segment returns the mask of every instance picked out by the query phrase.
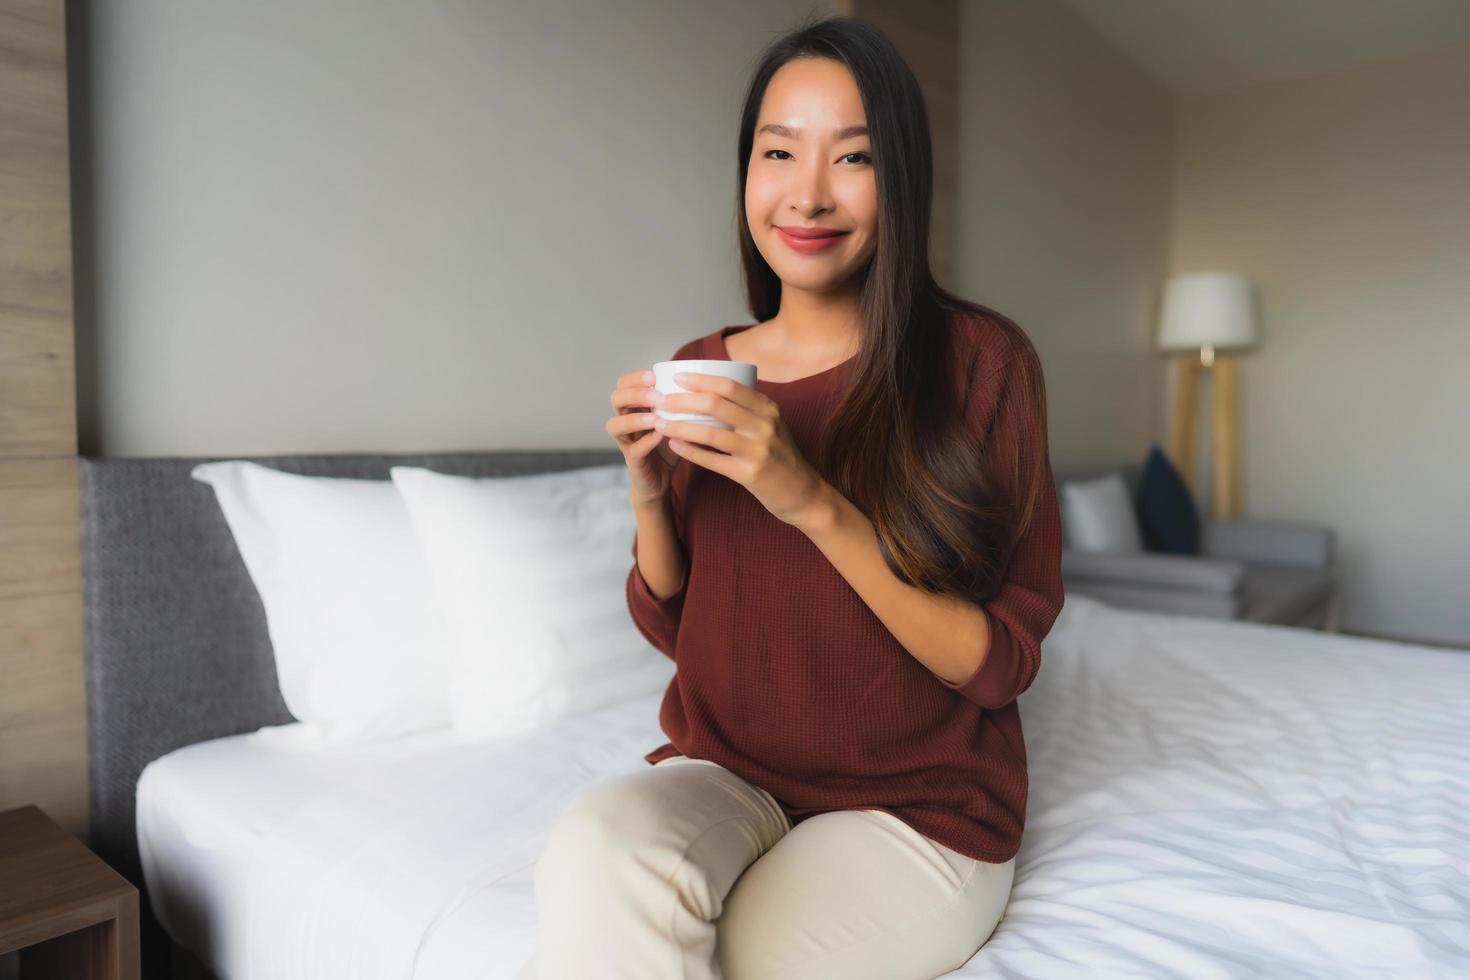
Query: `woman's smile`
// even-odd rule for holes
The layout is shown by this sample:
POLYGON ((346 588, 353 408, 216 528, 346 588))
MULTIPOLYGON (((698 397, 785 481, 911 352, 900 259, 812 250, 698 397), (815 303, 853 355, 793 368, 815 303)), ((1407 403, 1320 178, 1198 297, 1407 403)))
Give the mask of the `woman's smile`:
POLYGON ((779 238, 792 249, 803 254, 814 254, 830 248, 847 237, 848 232, 840 232, 824 234, 819 237, 804 237, 790 232, 778 225, 776 228, 779 238))

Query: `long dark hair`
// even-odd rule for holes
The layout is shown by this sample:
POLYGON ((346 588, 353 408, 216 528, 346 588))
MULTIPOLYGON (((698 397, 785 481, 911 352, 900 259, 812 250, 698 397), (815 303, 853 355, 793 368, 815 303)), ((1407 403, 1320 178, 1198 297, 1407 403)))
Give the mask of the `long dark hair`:
POLYGON ((885 560, 898 578, 931 594, 948 593, 983 603, 998 592, 1014 546, 1030 524, 1047 462, 1045 392, 1039 357, 1023 329, 997 311, 948 293, 934 281, 928 259, 933 174, 930 130, 924 100, 915 76, 893 44, 877 28, 855 18, 833 17, 805 25, 776 40, 759 59, 745 99, 739 133, 737 200, 741 255, 749 309, 760 323, 778 314, 782 283, 754 245, 744 206, 744 191, 759 109, 770 79, 785 62, 802 57, 827 57, 846 65, 856 80, 870 132, 878 201, 877 248, 861 272, 860 339, 851 383, 835 407, 814 467, 873 521, 885 560), (947 316, 979 316, 1000 325, 1012 353, 998 413, 1006 410, 1005 402, 1023 398, 1040 407, 1041 446, 1028 473, 1020 474, 1021 459, 989 460, 966 428, 949 381, 953 368, 945 363, 947 316), (999 466, 1010 466, 1023 500, 1003 499, 994 476, 999 466))

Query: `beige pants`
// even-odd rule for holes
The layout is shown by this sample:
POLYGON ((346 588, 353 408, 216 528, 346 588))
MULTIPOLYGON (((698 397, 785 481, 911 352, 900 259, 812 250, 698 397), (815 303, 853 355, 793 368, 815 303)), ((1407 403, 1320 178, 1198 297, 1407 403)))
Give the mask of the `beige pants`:
POLYGON ((793 827, 771 795, 712 761, 676 756, 593 787, 557 819, 533 874, 538 916, 537 952, 516 980, 826 980, 931 980, 963 965, 991 935, 1008 902, 1015 864, 979 862, 923 836, 892 815, 876 810, 841 810, 818 814, 793 827))

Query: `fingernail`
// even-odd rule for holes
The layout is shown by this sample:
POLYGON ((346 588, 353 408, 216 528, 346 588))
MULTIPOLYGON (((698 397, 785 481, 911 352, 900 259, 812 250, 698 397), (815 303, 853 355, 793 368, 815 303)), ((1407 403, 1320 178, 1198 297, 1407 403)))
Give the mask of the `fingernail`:
POLYGON ((654 371, 649 370, 645 370, 642 375, 642 380, 652 383, 655 379, 654 371))
POLYGON ((673 377, 674 381, 681 384, 688 380, 689 374, 685 372, 676 372, 673 377))

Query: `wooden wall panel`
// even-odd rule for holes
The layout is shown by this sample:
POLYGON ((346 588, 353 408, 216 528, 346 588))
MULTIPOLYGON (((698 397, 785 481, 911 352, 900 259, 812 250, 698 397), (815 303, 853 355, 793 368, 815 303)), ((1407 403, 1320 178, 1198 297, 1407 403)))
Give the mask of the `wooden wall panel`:
POLYGON ((34 802, 70 831, 84 836, 88 818, 76 418, 69 151, 64 3, 60 0, 0 0, 0 231, 0 810, 34 802))

